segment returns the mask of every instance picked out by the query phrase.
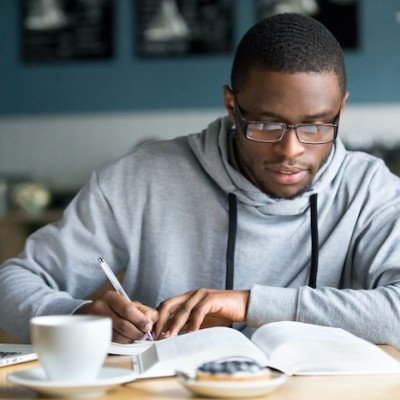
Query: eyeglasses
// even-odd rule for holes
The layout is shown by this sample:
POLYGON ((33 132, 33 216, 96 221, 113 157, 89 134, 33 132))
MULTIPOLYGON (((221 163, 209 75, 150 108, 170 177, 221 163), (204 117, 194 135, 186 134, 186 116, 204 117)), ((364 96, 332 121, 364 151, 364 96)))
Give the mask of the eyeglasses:
POLYGON ((334 123, 302 124, 273 123, 258 121, 249 121, 244 118, 241 110, 236 98, 235 99, 235 108, 238 121, 243 134, 250 140, 268 143, 275 143, 281 141, 286 132, 291 129, 294 129, 297 137, 300 142, 306 144, 325 144, 335 141, 338 131, 338 123, 340 115, 340 110, 334 119, 334 123))

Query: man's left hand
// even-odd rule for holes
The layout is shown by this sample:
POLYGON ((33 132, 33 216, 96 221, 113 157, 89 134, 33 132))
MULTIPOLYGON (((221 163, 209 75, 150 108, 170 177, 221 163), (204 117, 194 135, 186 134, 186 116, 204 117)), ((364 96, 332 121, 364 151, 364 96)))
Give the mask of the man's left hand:
POLYGON ((156 339, 161 339, 177 335, 181 331, 188 332, 211 326, 229 326, 235 322, 245 322, 250 291, 244 290, 226 290, 206 289, 202 288, 194 291, 190 291, 178 296, 173 297, 162 302, 158 308, 159 316, 155 330, 155 335, 156 339))

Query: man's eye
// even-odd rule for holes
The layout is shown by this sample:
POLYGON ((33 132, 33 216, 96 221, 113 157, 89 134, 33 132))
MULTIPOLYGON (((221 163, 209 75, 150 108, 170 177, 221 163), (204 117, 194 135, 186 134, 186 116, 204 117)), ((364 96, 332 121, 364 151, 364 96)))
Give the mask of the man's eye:
POLYGON ((280 131, 282 130, 282 126, 279 124, 263 123, 259 122, 261 123, 252 123, 250 127, 251 129, 263 131, 280 131))
POLYGON ((318 133, 318 126, 314 125, 305 125, 300 127, 301 131, 305 133, 310 133, 310 134, 314 133, 318 133))

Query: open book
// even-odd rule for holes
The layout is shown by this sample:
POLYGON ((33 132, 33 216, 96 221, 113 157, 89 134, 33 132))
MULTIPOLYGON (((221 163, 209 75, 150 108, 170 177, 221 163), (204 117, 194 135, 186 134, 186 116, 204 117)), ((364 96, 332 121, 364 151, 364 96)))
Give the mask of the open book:
MULTIPOLYGON (((342 329, 318 326, 297 322, 284 321, 267 324, 257 329, 250 340, 242 333, 233 329, 224 327, 213 327, 154 342, 146 343, 145 350, 138 354, 132 355, 134 368, 139 374, 139 378, 170 376, 175 374, 176 370, 193 370, 202 363, 224 357, 239 356, 250 357, 262 365, 269 366, 282 371, 289 375, 334 375, 367 374, 385 374, 400 373, 400 363, 390 356, 377 346, 357 337, 342 329)), ((138 353, 138 349, 133 344, 130 351, 138 353)))

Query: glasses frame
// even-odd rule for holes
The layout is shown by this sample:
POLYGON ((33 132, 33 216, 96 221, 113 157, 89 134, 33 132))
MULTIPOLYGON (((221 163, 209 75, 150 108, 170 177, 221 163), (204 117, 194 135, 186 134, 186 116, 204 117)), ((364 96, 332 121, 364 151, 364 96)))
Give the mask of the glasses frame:
POLYGON ((283 129, 281 136, 277 139, 269 140, 271 139, 260 140, 249 137, 247 131, 247 127, 251 124, 269 124, 268 122, 249 120, 245 119, 242 112, 241 108, 238 102, 236 97, 234 97, 234 101, 236 114, 240 127, 243 133, 247 139, 252 141, 266 143, 277 143, 281 141, 284 136, 288 131, 292 129, 295 131, 297 139, 304 144, 312 144, 312 145, 332 143, 337 139, 340 115, 340 107, 337 114, 332 123, 299 124, 275 123, 269 123, 273 125, 280 125, 283 129), (311 142, 300 139, 298 134, 297 129, 303 126, 329 126, 334 128, 334 138, 328 141, 318 142, 311 142))

